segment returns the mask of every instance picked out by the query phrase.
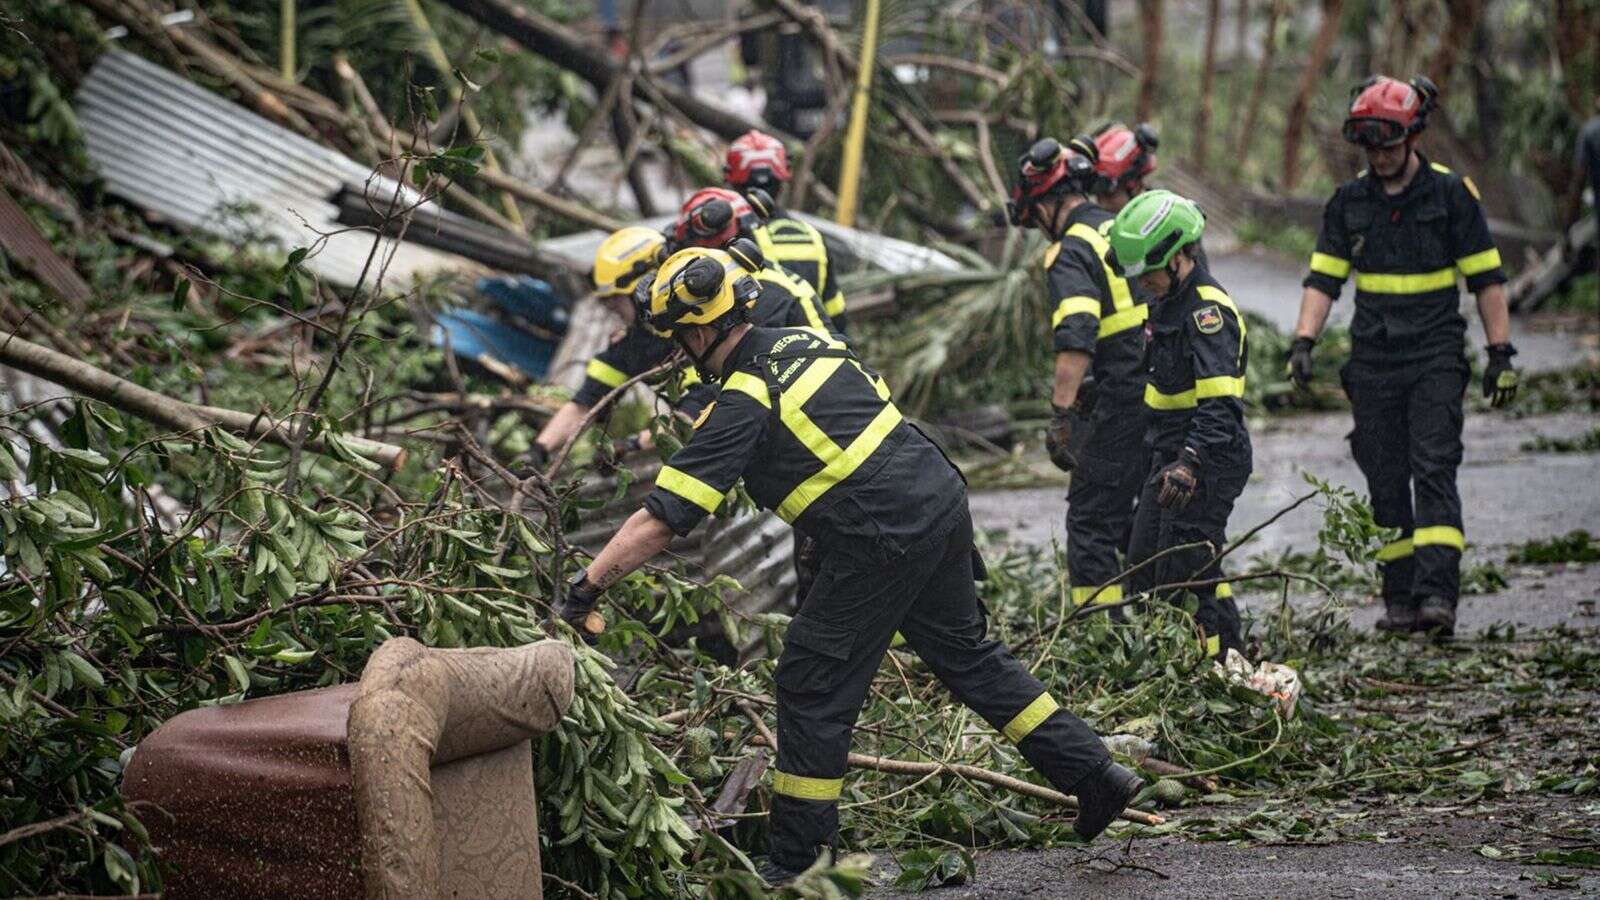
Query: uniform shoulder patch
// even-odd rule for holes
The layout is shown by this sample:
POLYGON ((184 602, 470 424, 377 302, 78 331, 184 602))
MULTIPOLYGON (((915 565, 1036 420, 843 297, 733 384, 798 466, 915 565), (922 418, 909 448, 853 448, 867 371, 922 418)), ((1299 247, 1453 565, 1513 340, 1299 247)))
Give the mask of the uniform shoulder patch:
POLYGON ((1481 202, 1481 194, 1470 176, 1462 176, 1461 181, 1473 198, 1481 202))
POLYGON ((1215 334, 1223 328, 1224 321, 1218 306, 1213 303, 1195 311, 1193 317, 1197 328, 1201 334, 1215 334))
POLYGON ((695 419, 692 424, 692 429, 697 430, 709 417, 717 402, 712 400, 700 413, 695 419))

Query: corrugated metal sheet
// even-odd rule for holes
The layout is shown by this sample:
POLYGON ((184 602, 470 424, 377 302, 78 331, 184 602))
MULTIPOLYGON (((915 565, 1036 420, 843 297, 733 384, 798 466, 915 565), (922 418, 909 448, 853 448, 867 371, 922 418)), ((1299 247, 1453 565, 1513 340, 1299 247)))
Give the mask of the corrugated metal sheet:
POLYGON ((37 278, 60 297, 77 307, 91 298, 92 291, 67 260, 59 255, 27 215, 4 189, 0 187, 0 247, 21 265, 34 273, 37 278))
MULTIPOLYGON (((200 230, 243 242, 276 242, 286 249, 314 245, 320 233, 329 235, 305 266, 338 286, 355 286, 367 264, 375 236, 370 231, 346 229, 337 224, 336 194, 346 185, 368 185, 372 196, 386 202, 399 191, 407 204, 418 200, 416 193, 387 178, 374 176, 369 168, 287 130, 155 64, 127 52, 113 50, 98 59, 76 96, 77 112, 91 160, 113 194, 160 215, 178 227, 200 230)), ((409 287, 412 277, 439 271, 483 271, 465 258, 379 237, 382 256, 392 255, 388 273, 390 287, 409 287)))
MULTIPOLYGON (((821 234, 830 253, 849 271, 861 263, 895 274, 935 271, 958 271, 964 266, 941 251, 910 242, 841 225, 809 214, 792 212, 793 216, 816 227, 821 234)), ((540 246, 548 254, 564 261, 576 271, 588 273, 592 267, 594 255, 607 233, 597 230, 591 230, 544 241, 540 246)), ((650 218, 634 223, 660 230, 672 223, 677 217, 670 215, 650 218)))

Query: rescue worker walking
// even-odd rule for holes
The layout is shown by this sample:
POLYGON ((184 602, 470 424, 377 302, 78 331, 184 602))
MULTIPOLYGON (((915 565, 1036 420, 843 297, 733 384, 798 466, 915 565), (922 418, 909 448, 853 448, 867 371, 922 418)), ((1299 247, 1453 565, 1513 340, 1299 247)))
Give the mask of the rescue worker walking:
POLYGON ((1114 763, 1087 724, 1066 711, 988 631, 974 588, 976 558, 964 480, 938 448, 901 415, 884 385, 845 346, 823 330, 751 326, 743 311, 756 283, 725 253, 690 248, 666 261, 649 289, 648 327, 672 337, 721 390, 691 439, 662 469, 653 491, 554 605, 556 615, 582 629, 602 592, 715 511, 741 476, 751 498, 815 539, 824 551, 822 574, 788 629, 776 670, 778 757, 773 781, 770 856, 761 873, 772 884, 790 880, 836 840, 840 797, 852 728, 896 628, 941 681, 1017 747, 1057 788, 1080 799, 1077 831, 1086 839, 1099 834, 1138 792, 1141 779, 1114 763))
POLYGON ((1096 203, 1114 215, 1146 189, 1146 180, 1155 172, 1157 163, 1155 152, 1159 146, 1159 138, 1153 126, 1144 122, 1131 129, 1120 123, 1115 123, 1098 130, 1093 137, 1098 153, 1095 169, 1099 179, 1093 191, 1096 203))
POLYGON ((1425 77, 1405 83, 1380 75, 1357 85, 1342 134, 1365 149, 1369 168, 1358 177, 1340 186, 1328 202, 1304 287, 1288 370, 1302 388, 1313 379, 1312 350, 1345 279, 1357 272, 1351 356, 1340 375, 1353 408, 1352 454, 1368 482, 1377 524, 1400 530, 1400 537, 1377 552, 1386 612, 1376 627, 1389 633, 1430 632, 1439 637, 1453 636, 1464 535, 1455 473, 1462 459, 1463 396, 1471 372, 1465 354, 1466 321, 1459 311, 1458 272, 1475 295, 1488 346, 1482 390, 1496 408, 1512 401, 1517 389, 1503 271, 1473 182, 1424 157, 1415 147, 1438 92, 1425 77))
POLYGON ((797 275, 809 284, 822 300, 823 309, 839 328, 844 328, 846 302, 821 234, 811 225, 790 215, 776 203, 791 176, 786 149, 781 140, 752 129, 732 142, 725 157, 724 174, 726 185, 750 199, 770 201, 770 208, 756 210, 766 220, 753 234, 758 246, 769 261, 797 275), (752 188, 763 192, 754 195, 752 188))
MULTIPOLYGON (((1129 555, 1134 566, 1170 550, 1129 578, 1139 592, 1179 583, 1213 581, 1223 576, 1217 557, 1226 546, 1226 524, 1253 468, 1252 445, 1245 423, 1243 401, 1248 355, 1246 324, 1235 304, 1211 275, 1198 248, 1206 220, 1196 204, 1167 190, 1141 193, 1119 213, 1108 235, 1120 273, 1135 279, 1151 298, 1145 400, 1150 419, 1146 442, 1150 453, 1148 474, 1140 496, 1129 555)), ((1211 656, 1243 648, 1239 616, 1230 586, 1219 583, 1189 586, 1200 602, 1195 617, 1211 656)))
POLYGON ((1013 225, 1036 228, 1058 241, 1044 255, 1047 283, 1054 309, 1051 318, 1055 364, 1052 392, 1054 416, 1045 439, 1053 463, 1072 474, 1067 500, 1067 558, 1073 603, 1118 603, 1123 597, 1121 583, 1111 583, 1122 570, 1120 555, 1125 552, 1144 471, 1141 447, 1146 421, 1143 404, 1143 328, 1149 309, 1110 267, 1106 234, 1114 217, 1086 196, 1097 181, 1094 144, 1079 136, 1067 148, 1050 138, 1039 141, 1022 157, 1009 211, 1013 225))

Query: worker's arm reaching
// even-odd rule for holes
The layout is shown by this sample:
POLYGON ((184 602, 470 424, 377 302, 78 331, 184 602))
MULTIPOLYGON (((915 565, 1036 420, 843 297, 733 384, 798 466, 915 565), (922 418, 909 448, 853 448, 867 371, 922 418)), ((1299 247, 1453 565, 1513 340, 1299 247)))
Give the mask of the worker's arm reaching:
POLYGON ((1352 242, 1346 226, 1342 191, 1336 191, 1325 207, 1323 221, 1309 265, 1309 271, 1303 282, 1302 298, 1287 365, 1288 374, 1297 385, 1304 389, 1313 378, 1311 351, 1324 328, 1331 309, 1352 269, 1352 242))

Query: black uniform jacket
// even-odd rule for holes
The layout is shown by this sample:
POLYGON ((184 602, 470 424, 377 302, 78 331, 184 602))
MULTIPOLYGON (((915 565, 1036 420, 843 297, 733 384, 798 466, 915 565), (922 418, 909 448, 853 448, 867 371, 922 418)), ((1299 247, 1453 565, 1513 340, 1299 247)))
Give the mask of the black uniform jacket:
POLYGON ((1197 264, 1174 297, 1153 303, 1149 323, 1150 339, 1146 355, 1149 382, 1144 391, 1150 418, 1147 443, 1163 459, 1173 458, 1186 445, 1199 455, 1203 471, 1234 472, 1252 468, 1251 444, 1245 423, 1243 399, 1248 356, 1245 321, 1235 305, 1202 264, 1197 264))
POLYGON ((964 481, 942 452, 904 418, 890 398, 888 386, 826 332, 809 328, 752 328, 732 350, 716 401, 703 415, 691 439, 664 466, 643 506, 682 536, 708 514, 715 511, 741 476, 751 498, 826 547, 873 553, 882 558, 898 556, 936 530, 965 498, 964 481))
POLYGON ((1466 322, 1460 311, 1457 275, 1465 276, 1467 290, 1474 292, 1507 280, 1472 181, 1422 157, 1419 171, 1401 194, 1386 196, 1381 181, 1369 172, 1339 187, 1325 208, 1323 223, 1304 283, 1336 299, 1352 270, 1356 273, 1356 307, 1352 325, 1352 358, 1360 363, 1401 364, 1445 356, 1459 358, 1464 350, 1466 322))
MULTIPOLYGON (((672 341, 658 336, 635 322, 620 338, 594 356, 587 365, 584 381, 572 399, 579 404, 592 407, 611 391, 638 373, 647 371, 668 359, 676 348, 672 341)), ((834 326, 817 301, 815 292, 802 279, 770 263, 754 275, 762 290, 749 317, 756 325, 812 327, 834 332, 834 326)), ((678 409, 691 416, 698 415, 715 395, 715 389, 705 385, 691 366, 683 374, 685 390, 678 409)))
POLYGON ((1094 357, 1091 371, 1099 396, 1136 402, 1144 387, 1142 364, 1145 322, 1150 310, 1127 280, 1117 276, 1106 261, 1110 246, 1104 236, 1115 216, 1090 202, 1072 209, 1063 236, 1045 255, 1048 288, 1054 308, 1051 318, 1054 351, 1082 351, 1094 357))
POLYGON ((799 277, 811 286, 822 301, 823 310, 831 317, 837 317, 845 312, 846 302, 821 234, 812 226, 801 220, 789 216, 780 210, 763 226, 754 230, 757 242, 766 258, 799 277))

